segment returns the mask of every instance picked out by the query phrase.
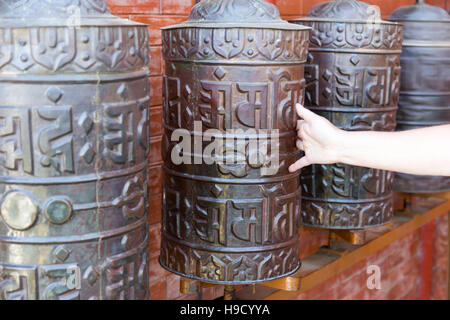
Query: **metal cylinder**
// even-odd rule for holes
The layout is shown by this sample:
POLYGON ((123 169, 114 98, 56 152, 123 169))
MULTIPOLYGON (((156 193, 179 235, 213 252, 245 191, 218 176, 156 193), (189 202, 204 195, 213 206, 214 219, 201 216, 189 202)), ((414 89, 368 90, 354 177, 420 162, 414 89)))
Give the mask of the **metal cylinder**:
MULTIPOLYGON (((444 9, 426 4, 418 0, 416 4, 400 8, 392 13, 390 20, 402 23, 404 27, 403 51, 401 57, 402 72, 397 131, 401 131, 437 125, 450 124, 450 78, 449 74, 450 62, 450 16, 444 9)), ((412 193, 428 193, 441 192, 450 190, 450 177, 418 176, 397 173, 395 178, 394 189, 398 191, 412 193)))
POLYGON ((276 6, 260 0, 205 0, 193 7, 188 22, 163 29, 163 51, 166 64, 164 82, 164 111, 165 135, 163 139, 164 168, 162 245, 160 263, 167 270, 188 278, 217 283, 238 284, 267 281, 294 273, 300 266, 298 249, 300 192, 297 174, 289 174, 288 167, 300 157, 295 145, 297 118, 294 105, 303 100, 305 82, 303 64, 306 60, 309 29, 282 21, 276 6), (179 140, 173 136, 183 131, 189 136, 185 139, 193 145, 191 150, 178 150, 179 140), (178 162, 172 157, 181 153, 186 157, 186 161, 178 162), (217 143, 215 152, 209 152, 212 140, 217 143), (252 145, 256 141, 266 144, 266 148, 252 145))
POLYGON ((17 299, 62 300, 83 299, 148 299, 147 157, 149 150, 149 128, 148 35, 146 26, 112 16, 104 0, 69 1, 65 0, 0 1, 0 300, 17 299))
MULTIPOLYGON (((306 88, 306 107, 329 120, 339 128, 351 131, 371 130, 378 131, 391 131, 395 130, 400 81, 400 64, 399 59, 401 51, 402 31, 401 25, 381 20, 379 9, 362 2, 351 0, 339 0, 320 4, 313 8, 306 18, 292 22, 312 27, 308 60, 305 70, 306 88)), ((341 164, 333 165, 314 165, 305 169, 301 174, 302 193, 302 225, 334 229, 357 229, 386 224, 391 221, 393 213, 393 173, 384 171, 341 164)))

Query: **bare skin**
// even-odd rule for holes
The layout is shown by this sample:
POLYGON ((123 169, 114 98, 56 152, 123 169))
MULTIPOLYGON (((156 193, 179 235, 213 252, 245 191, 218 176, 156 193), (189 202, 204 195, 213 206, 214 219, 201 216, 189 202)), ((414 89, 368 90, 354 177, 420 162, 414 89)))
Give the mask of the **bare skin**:
POLYGON ((338 129, 326 119, 308 110, 301 105, 297 105, 297 113, 303 120, 298 120, 298 134, 297 147, 305 152, 305 156, 289 167, 291 173, 312 164, 328 164, 339 163, 418 175, 450 176, 450 125, 446 125, 399 132, 351 132, 338 129))

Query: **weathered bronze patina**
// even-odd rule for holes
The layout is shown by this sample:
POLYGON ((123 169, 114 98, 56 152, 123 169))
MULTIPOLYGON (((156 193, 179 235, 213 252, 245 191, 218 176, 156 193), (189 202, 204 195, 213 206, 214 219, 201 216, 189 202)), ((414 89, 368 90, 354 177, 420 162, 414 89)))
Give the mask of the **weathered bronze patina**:
MULTIPOLYGON (((426 4, 419 0, 416 4, 400 8, 392 13, 390 20, 402 23, 404 27, 403 51, 401 57, 402 73, 397 130, 406 130, 450 123, 450 17, 444 9, 426 4)), ((402 174, 396 174, 394 189, 398 191, 414 193, 440 192, 450 190, 450 177, 417 176, 402 174)), ((420 153, 420 146, 417 147, 420 153)))
MULTIPOLYGON (((310 39, 310 51, 305 69, 306 87, 306 107, 328 119, 341 129, 356 131, 363 130, 390 131, 395 130, 400 81, 400 64, 399 59, 401 51, 402 27, 394 23, 381 21, 379 9, 362 2, 351 0, 340 0, 321 4, 312 9, 307 18, 292 22, 312 27, 310 39)), ((385 224, 392 220, 393 208, 393 195, 392 190, 393 174, 389 172, 340 164, 334 165, 316 165, 306 168, 302 173, 302 221, 304 225, 334 229, 357 229, 385 224)))
POLYGON ((290 24, 281 20, 277 7, 262 0, 204 0, 194 7, 187 22, 163 29, 163 49, 166 62, 166 74, 164 78, 164 111, 165 133, 163 152, 165 166, 162 245, 160 261, 163 267, 184 277, 219 283, 237 284, 261 282, 289 275, 299 268, 298 238, 300 193, 297 174, 289 174, 288 167, 300 157, 295 145, 296 114, 294 105, 303 100, 305 82, 303 64, 306 60, 309 28, 290 24), (171 141, 175 130, 183 128, 191 135, 190 141, 207 137, 217 142, 227 159, 238 158, 233 164, 223 161, 220 150, 207 156, 209 141, 202 142, 190 152, 184 149, 184 154, 192 163, 175 164, 172 157, 179 140, 171 141), (255 148, 249 141, 252 136, 253 141, 267 142, 267 152, 262 148, 255 148), (227 137, 232 141, 218 141, 226 132, 230 134, 232 129, 243 130, 227 137), (276 173, 264 174, 262 170, 275 165, 276 173), (279 131, 279 144, 275 138, 279 131), (280 148, 275 153, 272 147, 280 148), (279 164, 275 159, 279 154, 279 164), (254 155, 258 160, 252 162, 254 155))
POLYGON ((69 1, 65 0, 0 1, 0 299, 145 299, 149 296, 147 276, 147 177, 149 88, 148 77, 148 35, 146 26, 111 16, 104 0, 69 1))

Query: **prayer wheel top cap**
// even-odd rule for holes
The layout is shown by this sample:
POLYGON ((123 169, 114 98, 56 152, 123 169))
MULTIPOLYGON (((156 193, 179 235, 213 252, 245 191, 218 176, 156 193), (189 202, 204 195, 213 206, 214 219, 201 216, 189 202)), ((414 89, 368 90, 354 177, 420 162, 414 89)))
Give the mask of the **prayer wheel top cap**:
POLYGON ((308 14, 308 17, 328 18, 337 19, 360 20, 381 20, 381 15, 380 11, 378 7, 367 4, 368 3, 352 0, 337 0, 330 2, 322 3, 312 8, 308 14))
POLYGON ((450 44, 450 15, 443 9, 439 7, 426 4, 425 2, 419 0, 415 4, 402 7, 394 11, 389 18, 389 20, 399 22, 404 24, 404 40, 419 41, 432 41, 434 47, 448 47, 450 44))
POLYGON ((424 1, 417 1, 416 4, 411 5, 402 7, 394 11, 389 18, 389 20, 396 21, 402 21, 439 22, 450 22, 450 15, 443 9, 439 7, 426 4, 424 1))
POLYGON ((353 22, 375 22, 390 23, 382 20, 380 10, 378 6, 371 5, 361 1, 351 0, 337 0, 335 1, 321 3, 311 9, 306 18, 301 19, 299 20, 329 21, 344 22, 348 21, 353 22))
POLYGON ((111 14, 107 4, 104 0, 80 0, 76 1, 72 0, 0 0, 0 25, 11 27, 47 27, 88 26, 122 26, 145 25, 119 18, 111 14))
POLYGON ((251 28, 293 30, 308 30, 308 27, 292 24, 282 20, 279 11, 276 6, 268 2, 261 0, 203 0, 194 6, 187 21, 181 24, 162 28, 163 30, 172 29, 197 27, 198 28, 251 28))

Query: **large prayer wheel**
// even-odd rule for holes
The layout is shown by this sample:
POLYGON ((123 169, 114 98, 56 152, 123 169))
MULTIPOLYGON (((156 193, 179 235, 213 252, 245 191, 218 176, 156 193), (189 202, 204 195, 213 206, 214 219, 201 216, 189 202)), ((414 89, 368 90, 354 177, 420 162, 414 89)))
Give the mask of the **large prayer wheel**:
MULTIPOLYGON (((310 38, 310 51, 305 69, 306 87, 306 107, 329 120, 339 128, 351 131, 391 131, 395 130, 400 81, 400 59, 402 36, 402 27, 398 24, 381 20, 379 9, 362 2, 351 0, 339 0, 320 4, 311 10, 307 17, 293 22, 313 28, 310 38)), ((336 229, 357 229, 386 224, 391 221, 393 213, 393 173, 342 164, 309 166, 302 173, 302 224, 309 226, 336 229)))
MULTIPOLYGON (((403 51, 401 57, 402 73, 397 130, 407 130, 445 124, 450 124, 450 16, 445 10, 438 7, 425 4, 423 0, 419 0, 416 4, 400 8, 392 13, 390 20, 402 23, 404 27, 403 51)), ((396 174, 394 189, 404 192, 413 193, 426 193, 441 192, 450 190, 450 177, 418 176, 403 174, 396 174)))
POLYGON ((268 2, 257 0, 203 0, 194 7, 187 22, 163 29, 163 50, 166 63, 164 82, 164 110, 165 136, 163 142, 164 169, 162 246, 160 260, 162 267, 184 277, 217 283, 238 284, 267 281, 295 273, 300 265, 298 248, 300 193, 298 175, 289 173, 287 168, 301 156, 295 146, 297 117, 294 104, 303 101, 305 81, 303 65, 306 60, 309 28, 290 24, 281 20, 277 8, 268 2), (179 147, 179 135, 188 135, 182 140, 193 147, 179 147), (217 148, 211 148, 211 141, 217 142, 217 148), (254 146, 257 141, 268 148, 254 146), (183 161, 176 160, 180 154, 183 161))
POLYGON ((148 35, 146 26, 112 16, 104 0, 69 1, 65 0, 14 1, 0 1, 0 300, 47 299, 63 300, 80 299, 147 299, 149 295, 148 287, 147 164, 149 129, 148 35))

